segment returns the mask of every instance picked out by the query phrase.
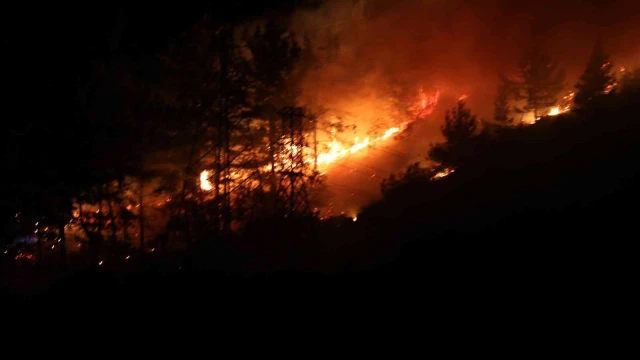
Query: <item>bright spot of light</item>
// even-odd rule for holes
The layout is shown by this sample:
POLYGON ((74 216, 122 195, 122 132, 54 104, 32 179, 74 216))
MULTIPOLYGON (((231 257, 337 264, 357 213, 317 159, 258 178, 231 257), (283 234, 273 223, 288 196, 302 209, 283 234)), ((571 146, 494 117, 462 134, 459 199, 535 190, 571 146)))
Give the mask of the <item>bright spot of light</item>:
POLYGON ((209 180, 210 172, 206 170, 205 170, 201 172, 200 177, 200 186, 202 190, 209 191, 213 188, 211 183, 209 180))
POLYGON ((103 260, 99 261, 98 265, 103 265, 103 261, 101 261, 103 260))
POLYGON ((557 106, 553 108, 552 108, 548 114, 550 116, 555 116, 560 114, 561 112, 560 108, 561 107, 557 106))
POLYGON ((358 218, 357 217, 356 215, 355 218, 354 216, 352 220, 354 221, 352 222, 356 222, 358 218))

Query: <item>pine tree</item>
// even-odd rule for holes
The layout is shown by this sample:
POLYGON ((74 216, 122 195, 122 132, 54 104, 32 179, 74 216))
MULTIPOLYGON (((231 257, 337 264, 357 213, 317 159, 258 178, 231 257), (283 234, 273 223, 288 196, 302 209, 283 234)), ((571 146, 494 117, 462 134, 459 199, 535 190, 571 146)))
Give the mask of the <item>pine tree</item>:
POLYGON ((585 70, 575 87, 577 91, 575 95, 574 102, 577 108, 582 108, 587 107, 592 100, 608 93, 612 90, 615 85, 615 77, 613 73, 613 65, 609 60, 608 54, 606 54, 600 41, 598 41, 595 45, 585 70))
POLYGON ((465 102, 461 100, 457 104, 453 109, 447 111, 445 118, 445 123, 441 128, 442 133, 447 142, 450 146, 455 146, 460 144, 472 137, 477 127, 478 122, 476 116, 471 113, 470 109, 465 107, 465 102))
POLYGON ((498 86, 498 91, 497 96, 494 102, 494 120, 498 123, 504 125, 512 124, 515 118, 511 117, 510 118, 511 112, 509 101, 513 94, 513 84, 509 80, 502 76, 501 76, 499 85, 498 86))
POLYGON ((447 142, 435 144, 429 151, 429 159, 438 163, 445 167, 456 167, 462 164, 468 156, 467 155, 472 152, 473 145, 471 141, 478 126, 478 120, 465 105, 464 101, 460 100, 455 107, 447 112, 445 118, 445 124, 441 127, 441 131, 447 142))
POLYGON ((539 116, 541 111, 556 104, 558 96, 565 86, 565 73, 558 65, 549 54, 541 50, 535 49, 524 55, 520 62, 519 70, 520 79, 516 96, 516 100, 525 100, 526 104, 522 109, 523 112, 533 112, 536 120, 539 116))

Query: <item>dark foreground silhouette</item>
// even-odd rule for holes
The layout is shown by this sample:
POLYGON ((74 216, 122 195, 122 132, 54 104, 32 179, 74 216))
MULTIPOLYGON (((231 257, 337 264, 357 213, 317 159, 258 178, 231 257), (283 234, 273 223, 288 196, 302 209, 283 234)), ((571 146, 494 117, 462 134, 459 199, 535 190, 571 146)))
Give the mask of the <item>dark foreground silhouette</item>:
POLYGON ((263 221, 247 228, 242 236, 222 242, 200 244, 192 253, 166 253, 121 265, 113 263, 74 270, 73 259, 65 270, 4 262, 3 297, 10 305, 52 304, 96 308, 104 305, 127 308, 136 304, 181 306, 191 308, 216 304, 234 308, 250 307, 265 309, 272 305, 300 304, 308 302, 375 301, 390 297, 398 301, 431 300, 449 304, 464 303, 469 296, 481 302, 488 298, 544 300, 545 296, 604 297, 625 298, 625 291, 630 293, 637 233, 637 206, 639 198, 640 148, 639 96, 616 97, 587 111, 543 119, 534 126, 499 129, 496 135, 480 135, 461 153, 459 170, 438 182, 417 178, 387 192, 385 198, 362 211, 356 223, 348 218, 336 218, 321 222, 314 220, 263 221))

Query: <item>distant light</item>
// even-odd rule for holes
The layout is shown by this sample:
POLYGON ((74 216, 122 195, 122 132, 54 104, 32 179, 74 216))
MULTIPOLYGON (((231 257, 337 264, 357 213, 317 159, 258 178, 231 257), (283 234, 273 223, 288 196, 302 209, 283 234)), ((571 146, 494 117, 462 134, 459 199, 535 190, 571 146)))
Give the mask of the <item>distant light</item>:
POLYGON ((155 250, 155 248, 153 248, 152 247, 151 252, 154 252, 155 250))
POLYGON ((101 261, 103 260, 99 261, 98 265, 101 265, 99 266, 103 265, 103 261, 101 261))
POLYGON ((127 255, 125 259, 125 260, 129 260, 130 259, 130 255, 127 255))
POLYGON ((358 218, 356 217, 358 216, 354 217, 353 218, 353 222, 356 222, 358 218))
POLYGON ((8 250, 6 250, 5 249, 4 254, 7 254, 8 252, 8 250))

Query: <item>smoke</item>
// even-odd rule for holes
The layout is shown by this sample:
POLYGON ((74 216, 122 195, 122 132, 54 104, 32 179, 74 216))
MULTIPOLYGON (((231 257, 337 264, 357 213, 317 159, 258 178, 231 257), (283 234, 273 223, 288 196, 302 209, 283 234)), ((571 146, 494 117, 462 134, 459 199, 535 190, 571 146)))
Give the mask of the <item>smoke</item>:
POLYGON ((399 0, 330 0, 318 9, 297 11, 291 23, 298 34, 308 35, 323 57, 319 68, 311 72, 305 81, 302 94, 303 101, 328 119, 339 117, 356 128, 338 135, 347 140, 403 121, 403 106, 419 88, 429 91, 439 90, 442 96, 437 111, 427 118, 419 121, 401 140, 390 141, 357 157, 340 163, 328 172, 329 184, 347 191, 336 194, 334 198, 359 198, 342 201, 334 210, 350 211, 379 194, 380 180, 391 172, 400 170, 413 161, 424 159, 431 143, 441 140, 439 130, 445 112, 461 95, 468 95, 467 101, 473 112, 484 118, 490 118, 499 73, 513 73, 519 55, 535 43, 543 45, 567 71, 567 91, 577 79, 585 64, 596 39, 600 37, 615 63, 631 68, 640 53, 639 35, 640 5, 636 0, 603 1, 532 1, 527 3, 504 0, 469 1, 455 0, 437 1, 399 0))

